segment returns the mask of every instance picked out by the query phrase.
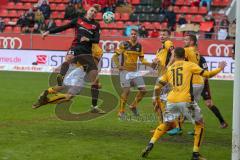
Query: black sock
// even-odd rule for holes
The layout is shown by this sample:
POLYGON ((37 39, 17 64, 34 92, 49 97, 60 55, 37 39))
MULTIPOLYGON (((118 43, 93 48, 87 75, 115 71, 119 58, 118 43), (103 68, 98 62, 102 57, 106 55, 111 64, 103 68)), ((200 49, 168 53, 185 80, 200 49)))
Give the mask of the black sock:
POLYGON ((63 62, 63 64, 62 64, 60 69, 60 73, 62 76, 66 76, 65 75, 69 68, 70 63, 68 62, 63 62))
POLYGON ((218 119, 220 123, 224 123, 225 122, 218 108, 214 105, 210 107, 210 109, 215 115, 218 119))
POLYGON ((92 106, 97 106, 98 98, 99 94, 99 90, 98 85, 92 85, 91 89, 92 101, 92 106))

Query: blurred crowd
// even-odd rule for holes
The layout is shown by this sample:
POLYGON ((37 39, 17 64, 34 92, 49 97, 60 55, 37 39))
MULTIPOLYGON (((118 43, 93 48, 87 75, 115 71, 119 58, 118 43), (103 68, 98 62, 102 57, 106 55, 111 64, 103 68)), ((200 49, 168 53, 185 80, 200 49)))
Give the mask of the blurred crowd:
MULTIPOLYGON (((227 16, 221 16, 216 23, 216 21, 211 11, 210 11, 212 0, 191 0, 191 6, 206 6, 208 10, 208 14, 204 16, 204 22, 198 23, 193 23, 189 18, 187 19, 185 14, 181 14, 177 22, 177 16, 173 8, 177 0, 150 0, 152 8, 152 13, 158 14, 160 18, 158 22, 162 23, 163 22, 167 23, 167 28, 171 31, 185 33, 193 32, 197 34, 201 32, 204 34, 204 38, 208 39, 212 39, 214 34, 214 37, 220 40, 231 39, 235 39, 236 21, 229 21, 227 16)), ((16 24, 16 25, 21 27, 21 31, 24 33, 41 33, 52 28, 56 27, 55 20, 51 18, 51 8, 48 0, 39 0, 37 4, 36 4, 26 12, 20 16, 16 24)), ((115 12, 116 7, 123 6, 127 6, 128 4, 127 0, 69 0, 69 3, 65 6, 64 20, 70 20, 75 17, 80 15, 84 15, 89 7, 94 4, 100 4, 103 13, 109 11, 115 12)), ((131 28, 137 28, 139 31, 140 37, 145 38, 155 38, 159 37, 159 31, 157 28, 153 28, 150 32, 140 21, 136 26, 130 26, 126 25, 125 28, 124 35, 127 36, 130 34, 131 28)), ((6 25, 1 17, 0 20, 0 32, 3 32, 6 25)), ((13 0, 11 1, 18 2, 22 0, 13 0)))

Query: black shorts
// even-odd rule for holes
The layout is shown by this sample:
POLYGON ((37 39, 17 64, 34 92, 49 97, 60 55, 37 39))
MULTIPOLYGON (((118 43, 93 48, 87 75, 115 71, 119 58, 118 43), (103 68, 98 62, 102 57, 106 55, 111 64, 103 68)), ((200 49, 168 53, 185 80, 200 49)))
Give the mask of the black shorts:
POLYGON ((72 63, 78 64, 77 63, 77 62, 81 64, 83 67, 85 71, 86 72, 88 73, 93 70, 98 70, 97 66, 94 60, 94 56, 93 58, 92 53, 82 46, 74 46, 76 47, 71 47, 70 49, 73 54, 74 54, 74 59, 73 57, 72 63))
POLYGON ((211 94, 208 80, 205 80, 204 83, 204 87, 202 92, 201 95, 202 96, 204 100, 208 100, 211 99, 211 94))

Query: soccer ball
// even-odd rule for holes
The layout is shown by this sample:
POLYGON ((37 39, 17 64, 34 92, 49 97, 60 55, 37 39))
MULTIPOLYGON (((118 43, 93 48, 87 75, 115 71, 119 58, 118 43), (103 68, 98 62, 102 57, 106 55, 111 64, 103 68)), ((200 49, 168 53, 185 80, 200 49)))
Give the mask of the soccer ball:
POLYGON ((103 21, 108 24, 113 22, 115 17, 114 13, 109 11, 108 11, 104 13, 103 16, 103 21))

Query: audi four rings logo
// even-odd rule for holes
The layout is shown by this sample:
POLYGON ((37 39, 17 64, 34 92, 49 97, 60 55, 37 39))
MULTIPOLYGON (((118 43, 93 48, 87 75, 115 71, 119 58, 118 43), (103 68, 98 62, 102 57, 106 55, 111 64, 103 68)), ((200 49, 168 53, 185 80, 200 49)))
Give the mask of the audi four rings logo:
POLYGON ((222 55, 226 56, 229 56, 230 54, 231 48, 234 46, 231 44, 226 45, 228 44, 211 44, 211 46, 210 44, 208 48, 207 52, 208 50, 208 55, 211 56, 224 56, 222 55))
POLYGON ((109 53, 114 52, 116 48, 118 48, 121 42, 122 41, 118 41, 114 40, 116 41, 106 40, 100 40, 100 43, 102 47, 103 52, 106 53, 106 52, 109 53))
POLYGON ((1 48, 5 48, 6 50, 6 48, 11 49, 21 49, 22 47, 22 40, 20 38, 16 37, 0 37, 0 46, 1 48))

